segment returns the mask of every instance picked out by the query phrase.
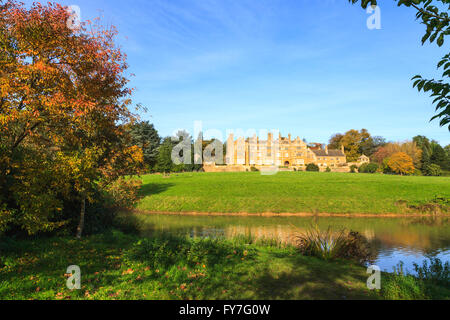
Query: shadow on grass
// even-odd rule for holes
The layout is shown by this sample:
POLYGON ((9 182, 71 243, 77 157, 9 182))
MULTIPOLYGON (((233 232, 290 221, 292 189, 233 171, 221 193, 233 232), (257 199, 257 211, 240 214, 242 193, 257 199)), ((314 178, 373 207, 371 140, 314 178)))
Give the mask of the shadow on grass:
POLYGON ((257 294, 256 299, 284 300, 313 299, 341 300, 352 299, 362 300, 367 299, 375 299, 373 292, 369 291, 365 286, 367 278, 361 271, 357 271, 358 266, 351 267, 350 264, 342 263, 327 262, 312 258, 306 258, 302 256, 294 256, 285 259, 286 265, 290 267, 288 271, 284 271, 274 272, 274 268, 266 267, 262 273, 256 278, 251 281, 253 288, 257 294))
POLYGON ((165 191, 174 186, 174 184, 172 183, 149 183, 151 184, 146 184, 141 187, 140 192, 140 196, 144 197, 147 196, 163 193, 165 191))

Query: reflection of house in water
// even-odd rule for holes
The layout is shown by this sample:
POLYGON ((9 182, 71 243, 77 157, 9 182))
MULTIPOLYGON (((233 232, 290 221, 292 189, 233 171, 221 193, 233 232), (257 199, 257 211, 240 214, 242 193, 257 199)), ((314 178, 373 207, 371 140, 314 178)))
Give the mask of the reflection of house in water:
POLYGON ((371 241, 375 239, 375 231, 372 229, 367 229, 362 232, 362 233, 367 240, 370 241, 371 241))
POLYGON ((268 226, 270 227, 262 226, 258 227, 240 226, 230 226, 225 229, 225 237, 232 238, 238 236, 250 236, 258 240, 264 240, 262 239, 271 240, 276 239, 277 241, 285 243, 293 243, 295 236, 300 232, 289 226, 277 225, 279 226, 268 226))
POLYGON ((419 248, 424 251, 430 251, 434 250, 434 245, 431 240, 431 237, 427 234, 413 233, 408 230, 399 230, 394 233, 390 233, 378 232, 376 238, 382 242, 384 246, 391 247, 395 247, 401 244, 403 248, 419 248))

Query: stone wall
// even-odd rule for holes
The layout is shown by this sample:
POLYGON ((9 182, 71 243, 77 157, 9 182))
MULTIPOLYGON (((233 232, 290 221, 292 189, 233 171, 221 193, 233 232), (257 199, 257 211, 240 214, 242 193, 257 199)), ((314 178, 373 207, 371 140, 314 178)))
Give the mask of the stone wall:
POLYGON ((208 165, 204 165, 203 168, 205 172, 245 172, 247 168, 248 169, 250 170, 250 167, 248 167, 240 165, 222 166, 208 165))
MULTIPOLYGON (((208 165, 204 165, 203 168, 205 172, 244 172, 251 171, 251 166, 235 165, 222 166, 208 165)), ((350 172, 350 167, 336 167, 334 168, 329 168, 334 172, 339 172, 346 173, 350 172)), ((293 166, 289 168, 279 168, 279 172, 280 172, 291 171, 289 172, 295 171, 293 166)), ((257 166, 253 166, 259 170, 263 170, 272 167, 267 167, 255 165, 257 166)), ((298 171, 304 171, 304 169, 302 168, 294 168, 298 171)), ((323 172, 327 169, 324 167, 319 169, 323 172)))

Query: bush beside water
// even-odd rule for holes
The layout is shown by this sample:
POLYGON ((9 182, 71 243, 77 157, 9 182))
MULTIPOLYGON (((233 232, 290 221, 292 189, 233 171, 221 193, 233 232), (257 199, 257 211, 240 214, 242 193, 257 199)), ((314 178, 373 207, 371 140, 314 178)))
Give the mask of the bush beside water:
POLYGON ((450 267, 447 261, 444 265, 441 260, 436 258, 431 258, 429 261, 425 260, 421 266, 414 264, 414 269, 416 276, 409 274, 404 269, 403 263, 401 263, 395 268, 393 273, 383 275, 384 279, 381 291, 383 298, 391 300, 421 300, 436 299, 434 300, 450 299, 450 267))
POLYGON ((362 264, 373 261, 370 245, 366 238, 357 232, 345 230, 333 231, 331 227, 324 231, 321 231, 316 225, 309 230, 300 234, 296 238, 297 246, 302 254, 308 256, 312 256, 327 260, 341 259, 352 260, 362 264))

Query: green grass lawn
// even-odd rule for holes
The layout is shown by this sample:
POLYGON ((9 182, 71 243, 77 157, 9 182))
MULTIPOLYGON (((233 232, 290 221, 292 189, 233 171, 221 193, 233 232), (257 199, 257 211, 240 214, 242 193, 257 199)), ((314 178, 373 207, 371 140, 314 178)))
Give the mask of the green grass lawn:
POLYGON ((142 199, 136 209, 154 212, 169 212, 264 213, 268 212, 279 213, 407 213, 406 207, 397 204, 400 200, 412 205, 418 205, 427 203, 438 197, 450 199, 450 177, 428 177, 334 173, 292 172, 281 172, 273 176, 263 176, 258 173, 249 172, 247 173, 195 173, 173 174, 168 177, 160 175, 147 175, 143 177, 142 199))
POLYGON ((450 298, 449 291, 441 287, 433 287, 431 291, 423 289, 415 279, 402 277, 394 281, 390 275, 382 274, 382 291, 369 291, 366 286, 367 276, 365 268, 346 261, 329 262, 300 255, 294 247, 247 242, 243 239, 225 240, 170 238, 160 236, 144 239, 115 231, 78 240, 63 237, 33 240, 1 240, 0 247, 2 254, 0 264, 0 300, 9 299, 69 300, 92 299, 110 300, 115 299, 139 300, 220 299, 360 299, 450 298), (81 290, 72 291, 66 288, 66 268, 71 265, 78 265, 81 269, 81 290))

